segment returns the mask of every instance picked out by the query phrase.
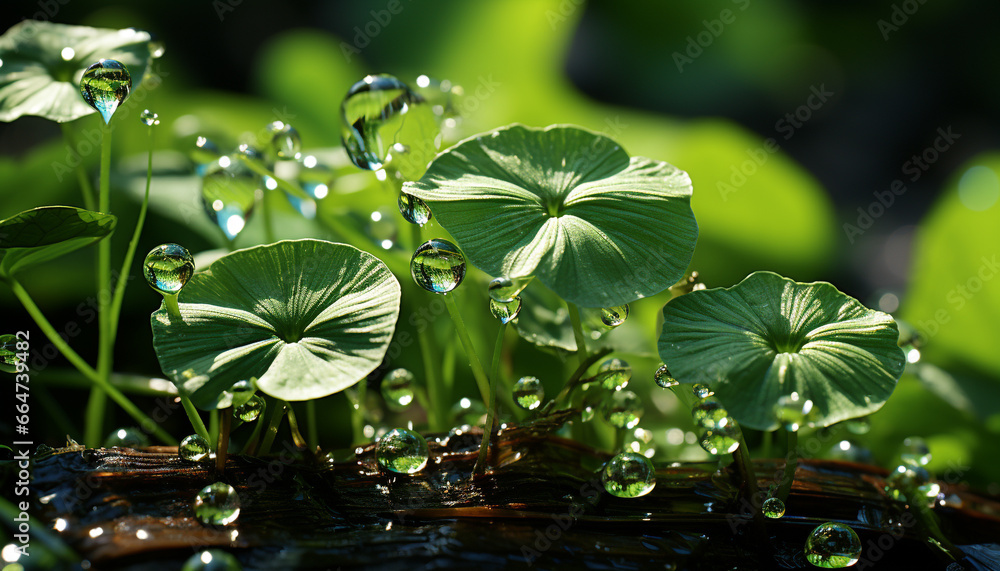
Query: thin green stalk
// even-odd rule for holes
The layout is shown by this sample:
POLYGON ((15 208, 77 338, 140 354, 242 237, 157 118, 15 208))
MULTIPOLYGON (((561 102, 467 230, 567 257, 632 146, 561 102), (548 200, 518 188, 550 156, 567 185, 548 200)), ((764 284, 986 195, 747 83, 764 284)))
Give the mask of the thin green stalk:
POLYGON ((484 403, 490 402, 490 383, 476 352, 473 344, 452 294, 444 294, 445 305, 456 328, 457 333, 461 343, 470 361, 470 365, 481 394, 482 399, 484 403))
POLYGON ((207 441, 211 442, 209 432, 204 423, 198 411, 193 404, 188 396, 180 394, 181 403, 196 433, 207 441))
POLYGON ((268 454, 271 446, 276 436, 282 419, 286 410, 285 404, 281 404, 276 409, 270 419, 266 429, 264 438, 261 444, 258 456, 264 456, 268 454))
POLYGON ((567 302, 571 322, 577 347, 578 356, 581 363, 586 360, 588 354, 585 337, 582 328, 582 322, 580 317, 579 310, 575 304, 567 302))
MULTIPOLYGON (((88 210, 94 210, 96 207, 93 188, 85 168, 82 158, 81 156, 75 170, 80 187, 85 207, 88 210)), ((72 128, 69 123, 60 123, 64 140, 66 144, 70 149, 75 148, 75 138, 72 131, 72 128)))
POLYGON ((787 504, 788 495, 789 496, 798 462, 797 433, 795 430, 786 431, 786 449, 785 464, 781 482, 775 494, 782 502, 787 504))
POLYGON ((318 431, 316 409, 316 400, 308 400, 305 405, 306 409, 307 439, 310 451, 315 451, 318 447, 318 431))
POLYGON ((275 191, 269 189, 265 189, 263 197, 261 201, 261 207, 263 216, 264 224, 265 241, 268 243, 272 243, 276 242, 273 220, 272 195, 275 191))
POLYGON ((735 425, 737 437, 739 444, 737 450, 733 452, 733 457, 745 489, 746 493, 746 498, 752 502, 757 497, 758 489, 755 472, 750 458, 749 451, 740 427, 735 425))
MULTIPOLYGON (((111 235, 98 243, 98 281, 97 294, 99 321, 99 332, 97 370, 99 377, 106 382, 109 378, 112 366, 114 340, 112 336, 110 308, 111 295, 110 280, 111 235)), ((107 395, 100 386, 91 389, 87 410, 87 417, 85 423, 85 441, 88 446, 95 446, 99 443, 102 424, 105 417, 105 407, 107 395)), ((109 124, 105 123, 102 127, 102 140, 100 170, 100 188, 98 206, 100 212, 110 214, 110 182, 111 130, 109 124)))
POLYGON ((771 458, 772 456, 773 443, 774 431, 762 431, 761 456, 765 458, 771 458))
POLYGON ((218 410, 212 410, 209 414, 209 424, 208 428, 209 434, 209 442, 216 442, 219 432, 219 415, 218 410))
MULTIPOLYGON (((262 415, 256 422, 253 430, 239 453, 242 455, 246 454, 253 455, 259 442, 260 434, 265 423, 262 415)), ((273 411, 271 415, 275 414, 273 411)))
POLYGON ((584 381, 584 375, 587 369, 600 359, 613 351, 609 348, 603 348, 583 361, 567 381, 559 394, 545 405, 539 414, 544 417, 555 407, 557 403, 567 398, 573 389, 584 381))
POLYGON ((220 476, 224 474, 228 451, 233 413, 232 406, 220 409, 221 421, 221 425, 216 452, 216 470, 220 476))
POLYGON ((175 318, 180 319, 181 315, 179 310, 178 295, 174 294, 162 294, 164 304, 171 318, 175 318))
MULTIPOLYGON (((439 354, 436 350, 431 323, 427 323, 423 328, 418 326, 416 331, 423 364, 428 396, 431 406, 427 410, 432 431, 444 431, 447 427, 446 413, 449 408, 450 393, 449 388, 444 385, 436 366, 437 359, 434 355, 439 354)), ((411 234, 414 250, 421 242, 421 227, 411 223, 411 234)), ((413 287, 413 291, 419 291, 419 288, 413 287)))
POLYGON ((147 213, 152 176, 153 144, 153 127, 149 126, 149 145, 145 193, 136 224, 124 258, 115 288, 114 294, 111 304, 111 314, 110 321, 112 345, 116 339, 121 308, 130 273, 130 269, 143 227, 147 213))
POLYGON ((64 357, 96 386, 104 390, 119 406, 142 426, 152 427, 152 431, 160 440, 169 445, 176 445, 177 441, 156 424, 153 420, 144 413, 119 390, 112 385, 109 380, 103 378, 80 357, 63 339, 56 331, 45 317, 27 292, 15 278, 8 278, 8 285, 43 333, 64 357))
POLYGON ((484 428, 484 432, 477 460, 473 472, 475 474, 481 474, 485 471, 488 455, 489 446, 494 429, 494 424, 498 409, 497 396, 497 380, 499 376, 499 370, 505 332, 507 325, 501 323, 494 349, 490 380, 490 398, 487 403, 487 416, 484 428))
POLYGON ((302 435, 299 429, 297 420, 292 405, 288 403, 283 403, 287 413, 291 435, 296 446, 301 449, 307 449, 308 445, 305 439, 302 435))

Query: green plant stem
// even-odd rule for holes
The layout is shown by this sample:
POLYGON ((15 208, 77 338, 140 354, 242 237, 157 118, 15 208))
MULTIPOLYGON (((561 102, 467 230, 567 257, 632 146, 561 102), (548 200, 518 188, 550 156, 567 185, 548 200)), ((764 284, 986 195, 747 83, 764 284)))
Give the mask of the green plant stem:
MULTIPOLYGON (((75 170, 86 210, 94 210, 96 207, 93 188, 83 163, 81 156, 75 170)), ((60 125, 66 146, 70 149, 75 149, 75 140, 70 123, 60 123, 60 125)))
MULTIPOLYGON (((104 381, 109 381, 112 365, 114 340, 112 336, 110 306, 111 296, 110 279, 111 235, 98 243, 98 284, 97 293, 99 324, 99 332, 97 370, 99 377, 104 381)), ((101 386, 94 386, 91 391, 87 407, 87 415, 85 423, 85 441, 88 446, 96 446, 100 440, 100 433, 105 414, 106 395, 101 386)), ((102 138, 100 172, 100 186, 98 208, 101 213, 111 214, 110 196, 111 128, 106 122, 102 127, 102 138)))
POLYGON ((285 404, 281 404, 276 409, 269 420, 261 446, 258 455, 263 456, 267 455, 276 436, 282 419, 286 410, 285 404))
POLYGON ((611 352, 611 348, 604 348, 589 356, 579 366, 567 381, 563 388, 557 396, 548 402, 539 414, 543 416, 549 413, 556 405, 556 403, 565 399, 569 396, 572 390, 583 382, 586 370, 600 359, 611 352))
POLYGON ((272 195, 275 191, 269 189, 265 189, 261 203, 262 215, 263 213, 265 239, 266 243, 273 243, 276 241, 274 229, 272 201, 272 195))
POLYGON ((153 433, 163 442, 169 445, 176 445, 177 441, 160 427, 106 379, 102 377, 81 358, 63 339, 56 331, 45 317, 27 292, 15 278, 8 278, 9 287, 38 326, 49 340, 71 364, 92 382, 92 386, 100 387, 127 413, 144 427, 151 427, 153 433))
POLYGON ((297 447, 301 449, 307 449, 308 445, 305 438, 302 435, 299 429, 297 419, 291 404, 284 402, 284 406, 287 411, 288 420, 291 433, 294 442, 297 447))
POLYGON ((586 342, 582 327, 582 323, 579 310, 575 304, 567 302, 571 322, 577 347, 577 353, 581 363, 587 359, 588 351, 587 352, 586 342))
POLYGON ((181 317, 179 309, 178 295, 174 294, 162 294, 164 304, 171 318, 175 318, 180 319, 181 317))
POLYGON ((762 433, 761 456, 765 458, 771 458, 772 454, 773 443, 773 439, 774 431, 764 431, 762 433))
POLYGON ((209 433, 198 411, 187 395, 181 394, 180 397, 181 403, 190 421, 192 426, 196 433, 208 442, 211 442, 209 433))
POLYGON ((208 428, 210 439, 209 437, 209 442, 216 442, 219 432, 219 415, 218 410, 212 410, 209 414, 209 424, 208 428))
POLYGON ((262 415, 255 423, 254 428, 239 454, 254 454, 260 439, 260 434, 265 423, 262 415))
POLYGON ((790 430, 786 432, 786 447, 785 464, 781 482, 775 494, 782 502, 787 504, 787 500, 793 483, 798 461, 797 431, 790 430))
POLYGON ((445 305, 456 328, 457 333, 461 343, 469 359, 473 374, 477 383, 484 403, 490 402, 490 383, 488 378, 476 352, 473 344, 452 294, 444 294, 445 305))
POLYGON ((117 280, 111 305, 111 312, 110 323, 111 331, 110 335, 112 339, 116 339, 118 329, 120 313, 123 300, 130 274, 130 269, 147 214, 152 175, 153 145, 153 127, 149 126, 149 145, 146 183, 144 197, 133 234, 128 246, 117 280))
MULTIPOLYGON (((447 427, 446 413, 449 408, 450 391, 444 384, 435 365, 437 359, 433 356, 437 353, 432 333, 432 325, 428 323, 423 327, 416 326, 416 331, 423 364, 428 396, 431 406, 427 410, 432 431, 444 431, 447 427)), ((414 250, 421 242, 422 238, 421 227, 411 223, 411 235, 414 250)), ((412 289, 416 292, 420 290, 415 285, 412 289)))
POLYGON ((485 472, 488 455, 489 446, 494 430, 494 425, 497 414, 498 405, 497 398, 497 380, 499 376, 499 370, 504 338, 507 325, 501 323, 494 349, 490 380, 490 390, 486 421, 484 427, 484 432, 477 460, 473 472, 477 475, 485 472))
POLYGON ((220 409, 221 421, 221 425, 216 452, 216 469, 219 476, 224 474, 228 450, 233 413, 232 406, 220 409))
POLYGON ((310 400, 305 402, 306 412, 307 436, 308 447, 312 451, 318 450, 318 433, 316 409, 316 404, 315 400, 310 400))
POLYGON ((744 489, 748 500, 752 502, 757 497, 758 489, 756 478, 756 474, 753 468, 748 449, 741 428, 735 425, 739 445, 736 451, 733 452, 733 458, 743 484, 742 488, 744 489))

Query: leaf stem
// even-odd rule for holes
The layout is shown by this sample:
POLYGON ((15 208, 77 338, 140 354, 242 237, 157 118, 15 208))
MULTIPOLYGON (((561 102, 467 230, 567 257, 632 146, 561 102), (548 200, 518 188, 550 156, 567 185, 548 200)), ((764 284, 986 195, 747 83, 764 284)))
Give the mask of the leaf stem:
POLYGON ((110 334, 112 339, 116 339, 121 308, 130 273, 130 269, 147 214, 152 175, 153 145, 153 127, 149 126, 149 145, 145 193, 133 234, 128 246, 115 286, 114 295, 111 303, 110 334))
MULTIPOLYGON (((99 377, 106 382, 109 378, 112 366, 114 340, 112 336, 110 321, 110 303, 112 295, 110 284, 110 263, 112 235, 98 243, 98 284, 97 293, 99 324, 99 332, 97 370, 99 377)), ((99 443, 101 429, 105 416, 106 395, 100 386, 91 389, 87 410, 87 417, 85 421, 85 441, 88 446, 95 446, 99 443)), ((111 214, 110 197, 111 130, 108 122, 101 125, 102 135, 100 170, 100 184, 98 208, 101 213, 111 214)))
MULTIPOLYGON (((442 431, 447 428, 446 413, 450 397, 449 388, 445 386, 435 364, 437 360, 434 356, 436 347, 432 335, 432 328, 431 323, 425 322, 425 327, 415 326, 423 363, 428 395, 431 405, 428 409, 429 420, 432 431, 442 431)), ((422 233, 420 225, 411 224, 412 247, 414 251, 421 243, 422 233)), ((422 291, 411 282, 411 288, 417 292, 422 291)))
POLYGON ((470 361, 470 365, 481 394, 482 399, 484 403, 490 402, 490 383, 488 378, 476 352, 473 344, 452 294, 447 293, 443 295, 445 301, 445 305, 456 328, 457 333, 461 343, 470 361))
POLYGON ((221 425, 216 452, 216 469, 220 477, 224 474, 228 451, 233 413, 232 406, 220 409, 221 421, 221 425))
POLYGON ((746 499, 750 500, 752 504, 758 493, 758 488, 756 478, 756 474, 753 468, 746 442, 741 429, 738 425, 734 425, 739 445, 736 451, 733 452, 734 461, 743 484, 741 488, 745 491, 746 499))
POLYGON ((181 393, 179 396, 183 407, 190 421, 192 426, 196 433, 208 442, 211 442, 209 433, 199 413, 187 395, 181 393))
POLYGON ((501 324, 494 348, 490 379, 490 390, 487 413, 483 436, 476 464, 473 471, 474 475, 484 474, 487 462, 489 446, 494 430, 494 425, 498 407, 497 396, 497 382, 503 345, 507 324, 501 324))
POLYGON ((307 449, 308 445, 305 439, 300 432, 294 410, 291 404, 286 402, 282 402, 287 412, 288 420, 291 433, 294 442, 297 447, 301 449, 307 449))
POLYGON ((179 310, 178 295, 176 294, 162 294, 164 305, 168 311, 168 315, 172 318, 181 319, 181 315, 179 310))
POLYGON ((280 403, 279 407, 275 410, 270 419, 266 429, 264 438, 261 444, 258 456, 264 456, 268 454, 271 446, 276 436, 282 419, 286 411, 286 407, 284 403, 280 403))
POLYGON ((787 504, 788 495, 789 496, 798 462, 797 431, 790 430, 786 432, 786 447, 785 464, 781 482, 775 494, 782 502, 787 504))
POLYGON ((78 370, 92 382, 93 386, 100 387, 127 413, 143 427, 149 427, 151 432, 157 436, 161 441, 169 445, 176 445, 177 441, 160 427, 106 379, 103 378, 80 357, 65 341, 56 331, 45 317, 27 292, 15 278, 8 278, 8 284, 13 292, 48 339, 78 370))
POLYGON ((579 360, 582 364, 586 360, 588 355, 585 338, 582 328, 582 323, 578 307, 571 302, 567 302, 571 322, 577 347, 577 352, 579 356, 579 360))
POLYGON ((543 416, 547 414, 556 406, 557 402, 567 398, 575 387, 582 383, 586 370, 600 359, 612 352, 611 348, 602 348, 592 355, 588 356, 586 360, 582 362, 570 378, 568 379, 563 388, 557 396, 548 402, 538 415, 543 416))
MULTIPOLYGON (((93 211, 96 207, 93 188, 86 171, 82 157, 79 157, 79 161, 75 169, 83 198, 85 209, 93 211)), ((60 123, 60 125, 65 143, 69 150, 73 150, 75 146, 75 142, 72 128, 69 123, 60 123)))

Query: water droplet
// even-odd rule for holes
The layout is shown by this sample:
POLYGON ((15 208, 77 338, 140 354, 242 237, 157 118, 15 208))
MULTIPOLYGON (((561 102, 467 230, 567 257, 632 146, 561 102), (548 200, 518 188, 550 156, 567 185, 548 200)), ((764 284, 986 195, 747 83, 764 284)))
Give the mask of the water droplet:
POLYGON ((909 437, 904 439, 900 456, 903 463, 914 466, 926 466, 930 461, 932 457, 928 446, 922 438, 918 437, 909 437))
POLYGON ((234 416, 244 422, 252 422, 258 419, 265 409, 266 405, 265 401, 260 395, 253 395, 248 401, 234 408, 233 413, 234 416))
POLYGON ((196 495, 193 506, 194 516, 204 524, 221 526, 231 523, 237 519, 240 513, 240 499, 233 487, 223 482, 216 482, 205 487, 196 495))
POLYGON ((381 467, 393 472, 405 474, 413 474, 423 469, 427 464, 429 457, 429 451, 427 443, 423 436, 407 429, 396 428, 383 435, 376 445, 376 458, 381 467))
POLYGON ((200 435, 194 434, 186 437, 181 441, 178 450, 179 457, 184 460, 194 462, 198 462, 207 457, 210 451, 210 446, 207 440, 200 435))
POLYGON ((654 373, 654 380, 659 387, 666 388, 670 388, 678 385, 680 383, 673 376, 665 364, 661 364, 658 369, 654 373))
POLYGON ((272 150, 278 158, 287 159, 298 159, 301 155, 301 138, 297 130, 290 125, 282 121, 275 121, 267 125, 266 131, 270 137, 270 146, 272 150))
POLYGON ((189 151, 189 155, 192 161, 196 163, 196 174, 203 177, 208 171, 210 166, 220 160, 223 156, 219 148, 215 143, 203 136, 198 136, 195 140, 193 148, 189 151))
POLYGON ((585 405, 581 410, 580 414, 582 422, 590 422, 595 418, 596 414, 596 410, 594 406, 590 405, 585 405))
POLYGON ((849 432, 858 435, 863 435, 868 433, 871 428, 871 423, 869 417, 862 417, 845 421, 845 426, 849 432))
POLYGON ((422 226, 428 222, 432 216, 431 210, 425 202, 419 198, 408 194, 404 192, 400 192, 397 203, 400 212, 404 219, 413 224, 422 226))
POLYGON ((862 549, 861 542, 854 530, 845 524, 829 522, 816 527, 807 538, 804 549, 808 562, 815 566, 825 568, 845 568, 853 565, 858 562, 862 549))
POLYGON ((633 392, 625 390, 617 390, 610 395, 605 403, 603 412, 604 416, 608 423, 615 427, 632 429, 637 425, 644 411, 642 405, 641 399, 633 392))
POLYGON ((692 391, 695 397, 702 399, 714 396, 714 392, 711 388, 706 385, 697 383, 692 386, 692 391))
POLYGON ((381 383, 381 392, 384 399, 391 410, 400 411, 408 407, 413 401, 415 394, 413 387, 415 383, 415 375, 409 370, 400 368, 392 371, 386 374, 381 383))
POLYGON ((520 378, 515 384, 513 388, 513 399, 517 405, 526 410, 534 410, 539 407, 544 397, 544 389, 540 380, 532 376, 526 376, 520 378))
POLYGON ((728 415, 728 413, 721 403, 713 397, 708 397, 697 402, 692 409, 692 418, 696 426, 706 430, 717 431, 732 426, 732 422, 728 415))
POLYGON ((649 459, 640 454, 628 452, 622 452, 610 459, 601 470, 601 479, 606 491, 610 494, 622 498, 634 498, 644 496, 653 490, 656 484, 654 467, 649 459))
POLYGON ((158 59, 162 57, 165 53, 165 45, 163 41, 153 34, 150 33, 151 39, 148 44, 151 58, 158 59))
POLYGON ((0 335, 0 371, 8 373, 16 373, 17 364, 21 361, 17 355, 18 352, 16 346, 18 340, 16 336, 11 334, 0 335))
POLYGON ((262 179, 235 155, 228 155, 220 158, 214 165, 210 166, 202 180, 202 198, 203 206, 210 219, 221 229, 228 240, 232 241, 242 232, 256 204, 258 197, 262 195, 262 179))
POLYGON ((193 555, 186 561, 180 571, 242 571, 242 567, 237 559, 232 555, 225 551, 214 549, 210 549, 193 555))
POLYGON ((170 243, 158 246, 150 251, 145 258, 143 265, 144 276, 150 287, 162 294, 174 295, 178 293, 190 279, 195 270, 194 260, 188 250, 177 244, 170 243))
POLYGON ((489 305, 492 314, 504 324, 507 324, 517 318, 522 306, 522 299, 518 296, 511 301, 505 303, 490 299, 489 305))
POLYGON ((149 446, 149 440, 145 433, 138 428, 133 427, 121 428, 115 430, 109 434, 104 443, 104 447, 109 448, 113 447, 132 448, 137 448, 149 446))
POLYGON ((630 366, 626 361, 616 358, 612 358, 604 361, 599 367, 598 372, 595 376, 595 381, 600 382, 605 389, 619 391, 626 387, 631 377, 632 371, 630 366))
POLYGON ((140 115, 140 120, 144 125, 149 126, 155 126, 160 124, 159 116, 155 113, 148 109, 145 109, 140 115))
POLYGON ((102 59, 86 68, 81 81, 81 92, 85 101, 92 107, 100 113, 107 124, 121 103, 128 97, 132 85, 130 75, 125 65, 116 60, 108 59, 102 59))
POLYGON ((251 400, 256 390, 254 383, 249 380, 240 380, 233 384, 229 389, 225 390, 221 393, 215 408, 223 408, 232 407, 237 408, 251 400))
POLYGON ((455 245, 448 241, 439 239, 434 239, 426 242, 419 247, 412 256, 410 265, 412 277, 419 286, 429 291, 437 293, 446 293, 455 289, 463 281, 466 271, 466 264, 464 255, 455 245))
POLYGON ((484 404, 479 401, 466 398, 462 398, 452 406, 450 413, 452 422, 458 425, 483 426, 487 410, 484 404))
POLYGON ((764 516, 771 519, 780 519, 785 513, 785 505, 783 501, 776 497, 769 497, 762 502, 761 510, 764 516))
POLYGON ((737 450, 739 446, 739 442, 736 438, 735 428, 730 424, 717 430, 710 430, 705 432, 699 442, 703 449, 713 455, 722 455, 731 453, 737 450))
POLYGON ((804 398, 795 391, 790 394, 780 396, 775 404, 773 408, 773 414, 777 421, 788 431, 797 431, 811 418, 813 407, 812 401, 804 398))
POLYGON ((613 328, 619 326, 625 322, 629 314, 629 307, 627 303, 623 305, 601 309, 601 321, 606 325, 613 328))
POLYGON ((415 108, 424 107, 422 98, 411 90, 407 85, 390 74, 368 75, 350 88, 341 105, 342 141, 353 163, 359 168, 372 171, 381 169, 387 162, 393 145, 397 143, 410 144, 410 141, 399 139, 406 127, 407 117, 415 108))
POLYGON ((517 278, 501 277, 496 278, 491 281, 488 286, 488 294, 492 300, 502 303, 508 303, 514 300, 525 289, 532 279, 530 276, 517 278))

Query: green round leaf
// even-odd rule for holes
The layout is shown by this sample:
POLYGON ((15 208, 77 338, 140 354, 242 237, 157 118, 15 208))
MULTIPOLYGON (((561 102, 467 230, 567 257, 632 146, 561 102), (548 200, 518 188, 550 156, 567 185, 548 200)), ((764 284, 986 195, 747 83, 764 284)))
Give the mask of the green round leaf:
POLYGON ((147 32, 131 29, 117 30, 65 25, 28 19, 10 28, 0 39, 0 121, 12 121, 23 115, 34 115, 58 122, 66 122, 97 112, 82 99, 79 86, 83 71, 90 65, 101 59, 115 59, 126 65, 131 75, 133 94, 139 87, 151 61, 150 48, 151 35, 147 32))
POLYGON ((325 397, 355 384, 378 366, 387 351, 399 313, 400 285, 380 260, 351 246, 316 240, 287 241, 236 251, 214 262, 206 271, 196 273, 179 294, 180 318, 172 317, 163 306, 151 316, 155 350, 162 369, 203 410, 217 407, 220 395, 237 381, 255 378, 259 391, 283 400, 296 401, 325 397))
POLYGON ((456 239, 471 262, 492 276, 534 276, 566 300, 585 307, 606 307, 624 304, 662 291, 680 279, 691 258, 697 237, 697 225, 690 207, 692 188, 688 174, 667 163, 639 157, 630 158, 612 139, 578 128, 558 125, 542 129, 513 125, 468 139, 437 156, 420 181, 405 184, 404 190, 426 201, 440 224, 456 239))
POLYGON ((116 216, 65 206, 48 206, 26 211, 0 222, 0 276, 8 277, 27 267, 54 259, 70 252, 97 242, 111 234, 115 228, 117 220, 116 216))
POLYGON ((905 366, 905 357, 898 345, 898 327, 890 315, 869 309, 827 283, 799 283, 770 272, 755 272, 734 287, 697 291, 675 298, 666 304, 663 311, 664 321, 659 341, 659 354, 676 378, 683 383, 708 383, 736 421, 754 429, 769 430, 779 427, 772 410, 780 397, 795 392, 814 403, 811 422, 821 427, 870 413, 880 408, 892 392, 905 366))

